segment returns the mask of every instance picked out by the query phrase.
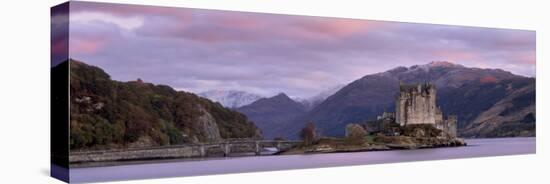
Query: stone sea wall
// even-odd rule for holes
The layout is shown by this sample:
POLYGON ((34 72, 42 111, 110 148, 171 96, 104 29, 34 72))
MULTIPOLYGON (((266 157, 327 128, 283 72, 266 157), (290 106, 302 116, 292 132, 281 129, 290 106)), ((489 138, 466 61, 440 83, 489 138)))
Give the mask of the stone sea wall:
POLYGON ((201 157, 201 146, 189 146, 187 147, 168 148, 158 149, 143 149, 135 150, 113 151, 101 151, 83 152, 71 154, 69 158, 70 163, 89 162, 97 162, 114 161, 131 160, 154 159, 182 158, 201 157))

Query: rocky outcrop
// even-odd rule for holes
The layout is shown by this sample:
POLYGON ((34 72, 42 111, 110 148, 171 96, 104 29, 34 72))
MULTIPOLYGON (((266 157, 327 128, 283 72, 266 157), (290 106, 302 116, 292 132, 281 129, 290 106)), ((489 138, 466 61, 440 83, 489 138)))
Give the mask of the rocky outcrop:
POLYGON ((202 115, 197 118, 197 125, 200 127, 198 128, 201 132, 199 133, 202 134, 206 142, 218 142, 223 140, 220 134, 220 131, 216 122, 216 121, 210 113, 200 106, 199 108, 202 115))

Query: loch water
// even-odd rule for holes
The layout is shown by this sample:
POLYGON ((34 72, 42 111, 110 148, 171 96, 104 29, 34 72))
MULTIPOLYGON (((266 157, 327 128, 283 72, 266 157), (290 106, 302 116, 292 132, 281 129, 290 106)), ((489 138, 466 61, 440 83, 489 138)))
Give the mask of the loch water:
POLYGON ((536 137, 529 137, 527 138, 507 138, 485 139, 466 139, 468 146, 462 147, 435 148, 431 149, 401 150, 345 153, 312 154, 294 155, 256 156, 213 158, 202 160, 165 160, 159 163, 154 161, 123 165, 99 167, 73 168, 70 172, 71 182, 92 182, 169 177, 191 176, 217 174, 295 169, 359 165, 404 162, 479 157, 512 155, 523 154, 534 154, 536 151, 536 137))

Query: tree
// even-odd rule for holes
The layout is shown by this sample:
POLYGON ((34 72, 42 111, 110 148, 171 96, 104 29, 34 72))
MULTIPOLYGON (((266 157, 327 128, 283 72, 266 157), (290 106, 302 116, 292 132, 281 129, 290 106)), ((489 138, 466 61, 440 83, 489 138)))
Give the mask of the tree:
POLYGON ((346 137, 345 142, 348 144, 355 144, 353 145, 362 144, 363 142, 363 138, 366 134, 366 131, 361 125, 357 124, 348 124, 346 127, 346 137))
POLYGON ((309 123, 307 123, 300 133, 300 138, 303 140, 303 144, 306 146, 312 145, 315 142, 317 138, 317 134, 315 125, 311 122, 309 123))

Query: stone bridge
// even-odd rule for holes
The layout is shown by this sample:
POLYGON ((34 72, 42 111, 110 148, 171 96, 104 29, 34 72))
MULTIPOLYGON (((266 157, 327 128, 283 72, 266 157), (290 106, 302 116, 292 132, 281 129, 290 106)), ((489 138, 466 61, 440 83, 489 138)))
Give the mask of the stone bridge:
POLYGON ((275 150, 270 152, 277 152, 286 151, 295 146, 301 143, 301 141, 280 141, 262 140, 260 141, 239 141, 216 143, 204 144, 198 145, 199 151, 201 157, 207 156, 211 153, 217 150, 221 150, 224 156, 228 156, 232 153, 239 153, 252 152, 256 155, 261 155, 262 151, 270 151, 264 148, 275 148, 275 150))
POLYGON ((140 160, 165 159, 184 158, 222 157, 225 157, 235 155, 270 155, 289 150, 303 142, 299 141, 287 141, 265 140, 230 140, 222 142, 214 143, 193 144, 155 147, 149 148, 135 148, 116 150, 92 151, 71 151, 69 158, 70 163, 102 162, 115 161, 140 160))

